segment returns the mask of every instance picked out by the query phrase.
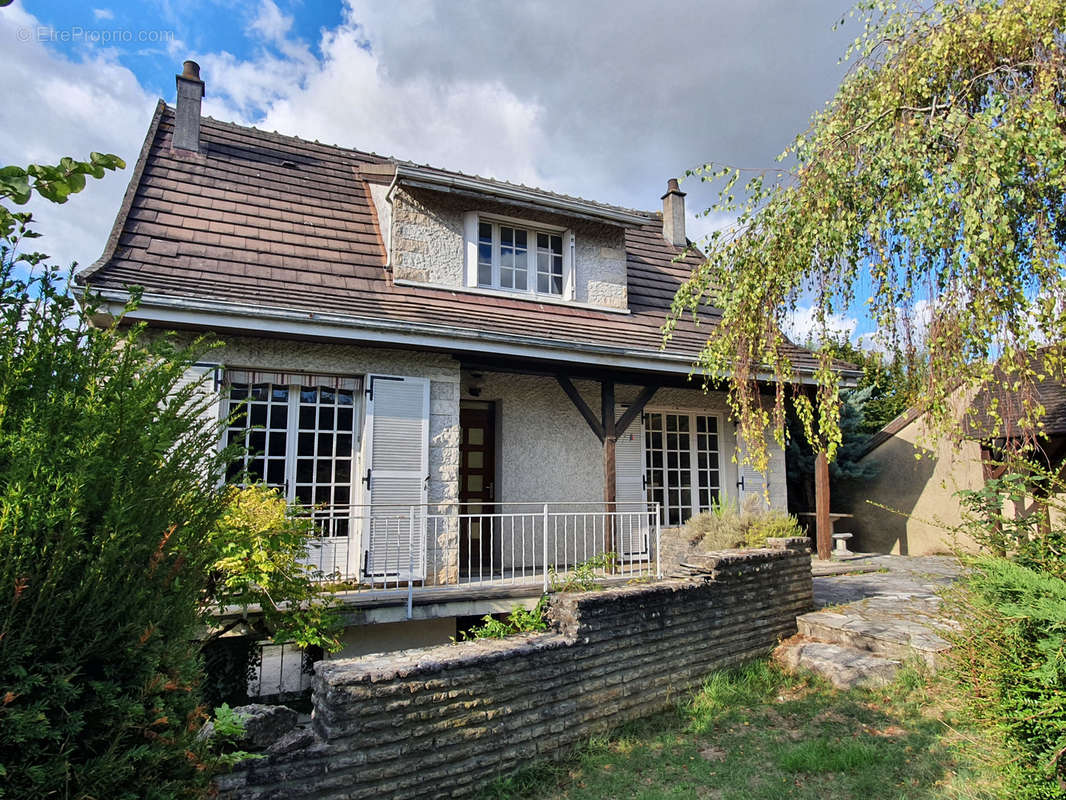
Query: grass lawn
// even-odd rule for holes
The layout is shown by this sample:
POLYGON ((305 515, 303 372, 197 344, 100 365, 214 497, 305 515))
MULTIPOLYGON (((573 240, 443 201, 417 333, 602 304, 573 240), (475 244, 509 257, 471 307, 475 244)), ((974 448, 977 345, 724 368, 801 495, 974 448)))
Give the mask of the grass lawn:
POLYGON ((767 660, 712 675, 698 694, 675 710, 624 727, 592 741, 565 763, 532 767, 498 782, 485 793, 486 798, 566 798, 588 800, 607 798, 755 800, 785 798, 886 800, 926 798, 1002 798, 996 778, 979 755, 996 752, 989 741, 951 710, 944 687, 917 669, 904 669, 895 685, 879 690, 838 691, 812 676, 791 676, 767 660))

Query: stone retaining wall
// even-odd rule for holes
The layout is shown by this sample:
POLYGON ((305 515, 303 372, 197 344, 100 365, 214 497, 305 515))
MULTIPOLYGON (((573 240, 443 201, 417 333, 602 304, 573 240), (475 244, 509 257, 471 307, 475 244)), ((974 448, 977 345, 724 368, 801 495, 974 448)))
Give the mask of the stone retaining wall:
POLYGON ((437 798, 469 795, 496 777, 537 760, 558 758, 591 734, 662 709, 695 688, 713 670, 768 652, 780 639, 796 632, 796 616, 812 608, 810 560, 805 539, 773 540, 774 549, 713 553, 690 557, 682 567, 691 577, 551 598, 550 632, 318 663, 313 681, 313 731, 280 744, 267 759, 253 762, 218 782, 224 798, 437 798))

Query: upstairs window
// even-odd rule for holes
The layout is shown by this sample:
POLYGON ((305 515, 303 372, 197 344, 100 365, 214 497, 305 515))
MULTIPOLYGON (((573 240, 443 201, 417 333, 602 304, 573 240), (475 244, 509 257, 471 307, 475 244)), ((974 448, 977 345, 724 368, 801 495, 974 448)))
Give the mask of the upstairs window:
POLYGON ((468 273, 468 284, 487 289, 497 289, 511 292, 553 296, 563 298, 571 295, 569 274, 572 260, 572 237, 563 229, 545 229, 540 226, 524 225, 516 221, 468 215, 468 234, 467 251, 476 261, 476 274, 468 273), (472 228, 476 231, 476 236, 470 236, 472 228))

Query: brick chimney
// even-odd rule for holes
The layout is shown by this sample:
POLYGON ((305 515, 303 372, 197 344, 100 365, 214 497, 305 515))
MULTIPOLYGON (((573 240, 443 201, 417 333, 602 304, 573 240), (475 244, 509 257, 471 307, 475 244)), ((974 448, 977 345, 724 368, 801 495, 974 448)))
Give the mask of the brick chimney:
POLYGON ((175 126, 173 138, 173 147, 194 152, 200 152, 200 135, 201 103, 205 92, 204 83, 200 78, 200 66, 192 60, 186 60, 183 64, 183 73, 176 75, 177 92, 175 126))
POLYGON ((685 247, 687 243, 685 228, 685 193, 681 192, 676 178, 670 178, 668 182, 667 192, 662 196, 663 206, 663 235, 668 242, 676 247, 685 247))

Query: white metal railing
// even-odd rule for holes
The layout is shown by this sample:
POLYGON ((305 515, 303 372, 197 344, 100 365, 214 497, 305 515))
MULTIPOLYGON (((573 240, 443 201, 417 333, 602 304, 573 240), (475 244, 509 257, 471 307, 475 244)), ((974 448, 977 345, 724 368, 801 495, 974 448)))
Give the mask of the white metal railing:
POLYGON ((521 584, 538 585, 546 592, 579 569, 584 576, 599 578, 637 578, 662 577, 658 559, 660 530, 658 505, 618 504, 610 511, 601 503, 505 503, 406 506, 338 506, 308 509, 305 513, 313 519, 317 535, 307 560, 321 572, 321 580, 349 590, 407 590, 409 594, 419 589, 521 584))

